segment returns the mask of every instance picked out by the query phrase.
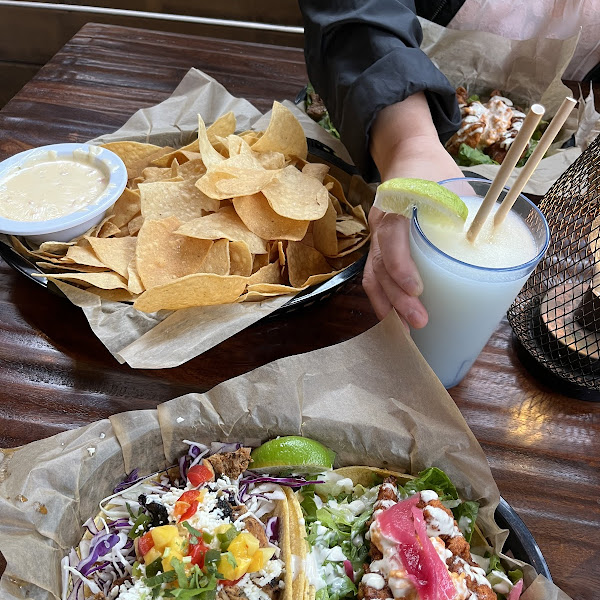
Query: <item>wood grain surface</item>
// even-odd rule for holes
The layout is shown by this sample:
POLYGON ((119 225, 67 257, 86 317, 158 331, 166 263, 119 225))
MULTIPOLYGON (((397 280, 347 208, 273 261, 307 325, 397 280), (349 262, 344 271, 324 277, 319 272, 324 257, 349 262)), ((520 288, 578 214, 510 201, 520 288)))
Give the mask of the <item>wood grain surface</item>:
MULTIPOLYGON (((205 391, 220 382, 281 357, 329 345, 353 337, 375 324, 376 319, 358 279, 329 299, 294 313, 256 324, 198 358, 174 369, 140 371, 118 364, 91 331, 80 309, 34 284, 0 261, 0 447, 14 447, 130 409, 154 408, 162 402, 191 391, 205 391)), ((502 496, 514 507, 534 535, 548 563, 556 583, 576 600, 599 598, 600 581, 600 404, 568 398, 532 375, 521 364, 512 345, 510 326, 503 321, 462 383, 449 391, 487 455, 502 496)), ((83 141, 118 128, 135 110, 165 100, 190 67, 197 67, 214 77, 235 95, 247 98, 261 110, 269 109, 273 99, 293 99, 307 81, 302 52, 298 49, 251 44, 93 24, 86 25, 0 113, 0 160, 29 147, 58 142, 83 141)))

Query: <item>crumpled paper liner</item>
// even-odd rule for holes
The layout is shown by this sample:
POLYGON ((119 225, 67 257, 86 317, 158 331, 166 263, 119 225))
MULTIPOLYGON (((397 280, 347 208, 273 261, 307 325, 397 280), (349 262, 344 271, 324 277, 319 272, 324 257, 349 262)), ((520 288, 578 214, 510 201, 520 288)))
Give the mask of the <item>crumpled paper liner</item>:
MULTIPOLYGON (((201 354, 278 309, 291 299, 291 294, 262 301, 192 308, 175 311, 161 311, 149 314, 138 311, 128 304, 110 301, 64 282, 54 281, 71 302, 82 309, 94 333, 119 362, 135 368, 151 369, 176 367, 201 354)), ((197 115, 201 114, 205 122, 210 123, 226 112, 233 111, 236 116, 238 131, 249 129, 264 130, 268 124, 271 112, 263 115, 247 100, 234 97, 216 80, 196 69, 191 69, 186 75, 169 98, 157 105, 137 111, 118 131, 90 140, 96 144, 127 140, 179 147, 191 141, 198 126, 197 115)), ((343 145, 289 101, 283 101, 284 105, 295 113, 309 138, 317 139, 333 149, 337 156, 348 162, 352 161, 343 145)), ((355 203, 362 200, 359 196, 355 203)))
MULTIPOLYGON (((424 37, 421 47, 455 87, 465 86, 470 94, 476 93, 487 94, 494 89, 498 89, 517 104, 527 107, 534 103, 541 103, 547 109, 543 119, 547 120, 553 116, 565 97, 573 95, 571 90, 562 83, 561 78, 575 51, 578 35, 563 40, 540 37, 526 40, 513 40, 497 35, 481 31, 462 31, 445 28, 424 19, 420 19, 424 37)), ((600 129, 599 114, 581 110, 577 113, 573 112, 546 156, 540 163, 525 187, 523 192, 538 195, 545 194, 558 177, 571 165, 591 141, 587 135, 584 140, 583 132, 600 129), (577 147, 561 149, 561 145, 574 134, 577 147)), ((495 178, 499 165, 479 165, 462 169, 489 179, 495 178)), ((522 169, 516 167, 507 183, 508 187, 512 184, 522 169)))
MULTIPOLYGON (((206 443, 213 441, 236 441, 253 445, 279 435, 300 434, 322 441, 337 452, 337 465, 366 464, 415 473, 429 466, 438 466, 448 473, 464 498, 481 501, 480 522, 496 548, 500 548, 506 535, 492 520, 500 496, 484 454, 458 409, 414 345, 394 311, 385 320, 359 336, 338 345, 281 359, 225 382, 203 394, 189 394, 159 405, 157 410, 131 411, 12 450, 0 451, 0 549, 9 563, 0 583, 0 596, 5 600, 58 600, 60 596, 60 559, 81 539, 83 522, 98 513, 98 503, 136 466, 144 476, 172 464, 185 449, 183 438, 206 443)), ((524 600, 565 599, 555 586, 543 579, 524 600)), ((536 578, 532 567, 524 566, 527 584, 536 578)))

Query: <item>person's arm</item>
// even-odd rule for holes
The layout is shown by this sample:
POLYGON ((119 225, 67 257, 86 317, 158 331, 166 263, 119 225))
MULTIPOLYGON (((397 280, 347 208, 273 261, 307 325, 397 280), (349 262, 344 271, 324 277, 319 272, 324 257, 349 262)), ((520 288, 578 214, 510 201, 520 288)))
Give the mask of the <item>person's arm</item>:
POLYGON ((460 126, 460 116, 453 87, 419 47, 422 40, 422 33, 412 0, 338 0, 331 2, 320 0, 298 0, 304 18, 305 40, 305 57, 309 79, 327 107, 330 116, 353 160, 367 181, 377 180, 377 171, 369 150, 371 130, 375 118, 382 109, 423 92, 429 107, 429 119, 443 142, 460 126))
MULTIPOLYGON (((412 177, 438 181, 464 175, 440 142, 424 94, 418 93, 401 102, 382 109, 376 117, 371 133, 370 152, 384 181, 396 177, 412 177)), ((427 322, 427 313, 418 298, 422 291, 422 283, 417 269, 410 256, 409 243, 409 220, 401 216, 383 212, 373 207, 369 214, 369 222, 372 233, 371 245, 363 276, 363 286, 378 317, 383 318, 393 307, 404 321, 414 328, 423 327, 427 322)))
MULTIPOLYGON (((421 50, 422 33, 412 0, 339 0, 334 4, 316 0, 299 0, 305 23, 305 57, 311 82, 324 101, 345 145, 365 178, 373 181, 379 172, 381 181, 400 176, 438 180, 463 175, 442 146, 441 140, 447 139, 459 127, 460 119, 454 88, 421 50)), ((372 209, 369 215, 372 241, 362 282, 378 317, 382 318, 394 307, 405 323, 421 328, 427 321, 427 314, 418 297, 422 290, 422 282, 410 256, 407 219, 372 209)))

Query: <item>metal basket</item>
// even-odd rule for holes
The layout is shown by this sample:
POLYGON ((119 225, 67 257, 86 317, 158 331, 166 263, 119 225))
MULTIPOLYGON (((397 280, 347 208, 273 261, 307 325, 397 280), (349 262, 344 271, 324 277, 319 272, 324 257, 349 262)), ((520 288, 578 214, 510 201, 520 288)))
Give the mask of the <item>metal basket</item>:
POLYGON ((600 135, 552 186, 539 205, 550 225, 551 239, 547 253, 527 282, 508 311, 508 319, 516 338, 520 358, 551 384, 559 384, 559 391, 591 400, 600 401, 600 135))

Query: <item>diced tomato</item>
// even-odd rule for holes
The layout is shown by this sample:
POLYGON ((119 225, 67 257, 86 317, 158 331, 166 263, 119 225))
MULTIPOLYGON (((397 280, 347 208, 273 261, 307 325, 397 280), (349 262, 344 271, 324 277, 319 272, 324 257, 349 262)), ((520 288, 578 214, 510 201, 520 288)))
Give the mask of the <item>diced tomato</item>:
POLYGON ((198 500, 203 496, 204 492, 197 490, 190 490, 183 493, 176 502, 184 502, 190 504, 194 501, 198 500))
POLYGON ((198 540, 198 544, 190 544, 189 549, 189 556, 191 556, 191 564, 198 565, 201 570, 204 566, 204 562, 206 553, 209 549, 209 548, 202 540, 198 540))
POLYGON ((237 584, 243 578, 241 577, 235 580, 219 580, 219 583, 224 586, 226 587, 229 586, 233 586, 237 584))
POLYGON ((193 501, 187 510, 187 511, 182 514, 178 521, 179 522, 181 522, 190 519, 196 512, 198 508, 199 502, 197 501, 193 501))
POLYGON ((191 467, 188 471, 187 474, 188 481, 194 486, 198 486, 209 481, 213 478, 213 473, 210 468, 204 465, 200 464, 191 467))
POLYGON ((198 507, 199 501, 203 494, 203 492, 196 490, 190 490, 185 492, 184 492, 176 502, 173 511, 173 515, 178 522, 188 519, 196 513, 198 507))
POLYGON ((145 534, 141 536, 138 540, 138 550, 142 556, 146 555, 154 546, 154 541, 152 537, 150 532, 146 532, 145 534))

